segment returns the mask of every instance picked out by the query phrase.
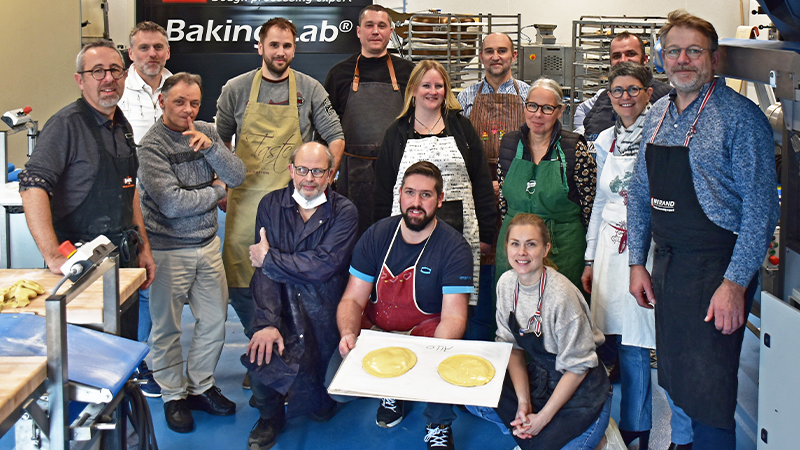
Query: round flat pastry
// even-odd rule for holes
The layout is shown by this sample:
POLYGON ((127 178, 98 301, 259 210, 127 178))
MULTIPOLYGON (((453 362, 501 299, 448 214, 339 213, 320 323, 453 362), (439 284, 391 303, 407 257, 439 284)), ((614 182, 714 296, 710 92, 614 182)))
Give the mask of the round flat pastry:
POLYGON ((438 372, 445 381, 457 386, 469 387, 485 385, 492 380, 495 374, 495 369, 489 361, 481 357, 473 355, 459 354, 450 357, 441 362, 438 368, 438 372))
POLYGON ((363 367, 367 373, 377 377, 386 378, 396 377, 404 374, 414 367, 417 361, 416 355, 410 349, 399 347, 388 347, 377 349, 370 352, 363 358, 362 363, 363 367))

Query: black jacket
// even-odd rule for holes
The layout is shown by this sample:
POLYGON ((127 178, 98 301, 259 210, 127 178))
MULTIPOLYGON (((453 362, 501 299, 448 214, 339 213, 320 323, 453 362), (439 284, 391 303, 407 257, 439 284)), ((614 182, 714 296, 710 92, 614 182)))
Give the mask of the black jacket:
MULTIPOLYGON (((479 227, 480 241, 489 244, 493 243, 496 232, 497 207, 491 178, 481 142, 469 119, 452 110, 444 114, 446 136, 453 136, 462 155, 471 181, 476 215, 479 227)), ((414 117, 413 110, 409 114, 394 121, 387 130, 378 152, 378 158, 376 162, 376 179, 374 191, 374 221, 390 216, 393 202, 394 187, 407 140, 414 134, 413 123, 414 117)), ((445 191, 445 202, 448 195, 445 191)))

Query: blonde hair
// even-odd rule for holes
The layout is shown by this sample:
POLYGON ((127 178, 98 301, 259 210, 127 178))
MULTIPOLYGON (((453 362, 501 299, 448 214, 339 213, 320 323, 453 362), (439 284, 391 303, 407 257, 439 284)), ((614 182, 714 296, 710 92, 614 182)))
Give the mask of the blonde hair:
MULTIPOLYGON (((546 224, 542 218, 537 215, 528 213, 519 213, 513 217, 507 228, 505 238, 505 245, 507 249, 511 229, 516 226, 533 226, 538 229, 541 239, 541 245, 545 246, 550 244, 550 232, 546 224)), ((549 259, 549 252, 544 256, 543 263, 545 265, 557 269, 557 266, 549 259)))
POLYGON ((430 60, 423 60, 415 66, 410 76, 405 92, 405 100, 403 109, 401 113, 397 118, 407 116, 413 108, 412 101, 414 97, 414 93, 418 88, 424 75, 430 70, 435 70, 440 74, 444 81, 445 91, 443 109, 443 113, 450 111, 461 111, 461 106, 452 91, 449 76, 443 66, 436 61, 430 60))

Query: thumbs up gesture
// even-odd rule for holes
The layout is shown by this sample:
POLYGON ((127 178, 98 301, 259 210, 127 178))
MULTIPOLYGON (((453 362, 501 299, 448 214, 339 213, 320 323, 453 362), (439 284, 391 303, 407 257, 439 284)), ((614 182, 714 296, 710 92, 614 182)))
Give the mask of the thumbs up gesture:
POLYGON ((264 259, 269 250, 270 246, 267 238, 265 228, 262 227, 260 230, 260 241, 257 243, 249 247, 249 254, 252 266, 258 268, 262 267, 264 259))
POLYGON ((188 130, 184 131, 182 134, 189 137, 189 145, 195 152, 199 150, 203 150, 209 148, 212 144, 211 139, 201 132, 196 129, 191 118, 188 121, 188 130))

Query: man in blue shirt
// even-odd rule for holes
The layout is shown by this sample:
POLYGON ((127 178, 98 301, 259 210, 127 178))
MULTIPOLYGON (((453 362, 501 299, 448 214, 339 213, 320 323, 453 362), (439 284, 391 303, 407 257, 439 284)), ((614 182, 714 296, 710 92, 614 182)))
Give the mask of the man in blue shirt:
POLYGON ((642 307, 656 308, 656 340, 659 358, 658 379, 676 405, 682 408, 692 420, 695 449, 735 449, 735 421, 738 365, 745 323, 758 282, 756 274, 762 262, 779 216, 772 134, 769 123, 756 105, 725 86, 724 80, 713 78, 719 59, 717 35, 711 23, 682 11, 673 11, 660 34, 666 71, 675 90, 652 106, 642 131, 647 150, 640 152, 629 189, 628 224, 631 273, 630 290, 642 307), (656 245, 652 278, 645 266, 651 235, 656 245))
MULTIPOLYGON (((356 245, 351 262, 350 279, 337 311, 337 322, 340 334, 339 353, 343 358, 355 345, 356 337, 362 328, 377 328, 384 331, 406 332, 414 335, 450 339, 460 339, 464 333, 467 319, 467 300, 473 289, 472 281, 473 267, 472 252, 464 237, 451 227, 435 217, 437 210, 441 207, 444 197, 441 173, 435 165, 425 160, 412 165, 406 170, 400 190, 400 203, 401 215, 382 219, 369 228, 356 245)), ((456 416, 451 405, 428 403, 423 415, 428 425, 425 440, 429 447, 453 448, 453 437, 450 425, 456 416)), ((392 399, 382 399, 376 418, 377 425, 386 428, 395 427, 403 418, 403 403, 392 399)), ((339 359, 335 353, 330 366, 338 366, 339 359)))

